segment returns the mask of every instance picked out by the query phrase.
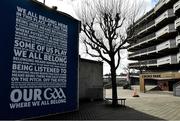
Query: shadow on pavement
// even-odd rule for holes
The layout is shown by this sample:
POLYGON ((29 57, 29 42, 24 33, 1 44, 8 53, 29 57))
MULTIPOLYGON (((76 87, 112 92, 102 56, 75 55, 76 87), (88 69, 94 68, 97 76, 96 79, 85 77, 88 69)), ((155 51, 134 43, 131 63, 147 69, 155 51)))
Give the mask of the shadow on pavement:
POLYGON ((127 107, 119 107, 121 106, 116 107, 112 107, 112 106, 108 104, 104 104, 106 103, 102 101, 96 101, 94 102, 86 102, 80 103, 79 111, 73 112, 68 113, 51 115, 38 118, 32 119, 30 120, 164 120, 157 117, 152 116, 138 111, 126 106, 127 107))

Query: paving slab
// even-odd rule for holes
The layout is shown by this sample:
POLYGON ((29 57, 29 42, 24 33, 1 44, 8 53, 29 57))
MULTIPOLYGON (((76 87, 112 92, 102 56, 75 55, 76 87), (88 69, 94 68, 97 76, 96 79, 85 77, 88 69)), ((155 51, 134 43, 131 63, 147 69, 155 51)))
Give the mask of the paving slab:
MULTIPOLYGON (((140 97, 132 97, 133 91, 135 90, 123 90, 122 88, 118 88, 118 95, 121 97, 127 98, 126 105, 130 107, 131 108, 144 113, 150 115, 157 117, 161 119, 170 120, 180 120, 180 97, 173 96, 173 94, 172 92, 164 91, 150 91, 146 93, 140 93, 138 90, 137 94, 138 93, 140 97)), ((111 90, 106 90, 106 95, 107 97, 111 96, 111 90)), ((137 88, 139 87, 134 87, 137 88)))
MULTIPOLYGON (((85 102, 81 102, 80 105, 79 110, 75 112, 66 113, 62 114, 57 114, 45 116, 44 117, 34 118, 32 119, 39 120, 180 120, 180 97, 176 97, 171 94, 173 93, 167 92, 168 93, 162 92, 150 92, 144 93, 136 92, 138 93, 140 97, 132 97, 133 91, 134 90, 125 90, 120 87, 120 89, 118 86, 118 97, 125 98, 126 98, 126 107, 119 106, 115 107, 112 107, 112 105, 108 104, 104 101, 85 102)), ((104 90, 106 94, 105 97, 110 97, 112 96, 111 91, 112 93, 111 89, 104 90)))
POLYGON ((61 114, 50 115, 48 116, 37 118, 33 118, 36 120, 163 120, 159 118, 158 118, 154 116, 149 115, 139 111, 135 110, 134 109, 127 106, 128 107, 123 107, 119 106, 117 107, 113 107, 109 104, 107 104, 103 101, 96 101, 94 102, 86 102, 80 103, 80 107, 79 111, 69 113, 61 114))

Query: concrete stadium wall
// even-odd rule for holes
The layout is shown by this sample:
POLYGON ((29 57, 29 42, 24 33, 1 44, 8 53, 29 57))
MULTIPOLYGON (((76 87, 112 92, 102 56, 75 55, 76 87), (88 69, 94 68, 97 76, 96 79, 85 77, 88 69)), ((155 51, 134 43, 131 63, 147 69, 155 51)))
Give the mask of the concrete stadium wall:
POLYGON ((103 63, 101 62, 89 60, 84 59, 80 59, 79 62, 79 99, 81 100, 85 99, 98 100, 103 99, 103 63))

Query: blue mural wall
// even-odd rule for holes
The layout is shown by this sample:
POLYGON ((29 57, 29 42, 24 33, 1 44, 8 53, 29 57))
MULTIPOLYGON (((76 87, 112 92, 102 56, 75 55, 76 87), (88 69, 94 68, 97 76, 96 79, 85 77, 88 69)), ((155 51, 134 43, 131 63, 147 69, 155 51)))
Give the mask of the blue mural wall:
POLYGON ((0 10, 1 15, 0 22, 0 56, 1 54, 0 63, 0 119, 21 119, 57 113, 73 111, 78 109, 78 96, 77 91, 78 79, 78 38, 80 22, 68 15, 56 11, 31 0, 2 0, 0 10))

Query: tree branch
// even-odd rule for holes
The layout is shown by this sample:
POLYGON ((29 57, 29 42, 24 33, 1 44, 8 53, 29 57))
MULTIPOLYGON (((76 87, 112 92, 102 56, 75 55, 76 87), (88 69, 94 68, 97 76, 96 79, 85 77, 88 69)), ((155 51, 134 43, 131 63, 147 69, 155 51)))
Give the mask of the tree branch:
POLYGON ((88 54, 93 57, 98 57, 102 58, 102 60, 106 61, 109 65, 110 61, 106 58, 104 57, 99 47, 94 44, 91 43, 86 41, 85 39, 84 42, 86 49, 87 54, 88 54), (89 52, 88 49, 87 45, 88 45, 100 55, 96 55, 89 52))
POLYGON ((93 57, 101 57, 98 55, 93 54, 88 51, 87 43, 84 43, 86 48, 86 53, 93 57))
POLYGON ((118 59, 117 64, 115 68, 116 69, 119 67, 121 58, 120 55, 120 51, 118 51, 118 59))

